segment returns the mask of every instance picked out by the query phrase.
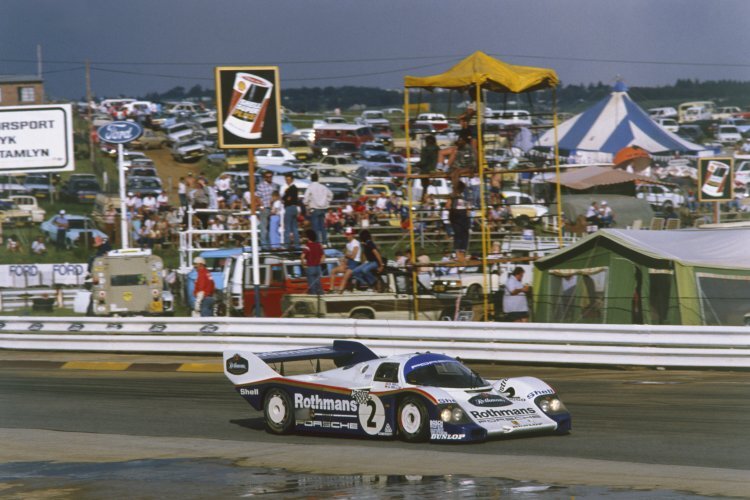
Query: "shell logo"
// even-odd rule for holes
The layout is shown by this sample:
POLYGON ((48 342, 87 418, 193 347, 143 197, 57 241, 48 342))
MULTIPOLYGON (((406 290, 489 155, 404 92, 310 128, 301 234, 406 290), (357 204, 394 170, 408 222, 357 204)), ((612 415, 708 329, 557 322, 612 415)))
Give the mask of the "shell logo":
POLYGON ((133 297, 133 293, 131 292, 124 292, 123 295, 123 300, 127 302, 128 302, 132 301, 133 297))

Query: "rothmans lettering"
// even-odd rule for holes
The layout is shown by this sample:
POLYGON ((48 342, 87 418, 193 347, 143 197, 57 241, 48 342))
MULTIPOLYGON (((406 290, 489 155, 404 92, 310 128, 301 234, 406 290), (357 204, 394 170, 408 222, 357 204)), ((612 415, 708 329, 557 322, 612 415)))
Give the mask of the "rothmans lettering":
POLYGON ((295 393, 294 399, 296 408, 308 408, 316 410, 344 411, 347 412, 357 412, 358 408, 358 403, 353 400, 348 400, 328 398, 323 398, 318 395, 313 395, 305 398, 302 394, 295 393))
POLYGON ((536 414, 535 410, 531 408, 521 408, 519 409, 515 409, 497 410, 493 409, 484 411, 470 411, 471 415, 476 418, 483 418, 502 417, 524 415, 532 415, 536 414))

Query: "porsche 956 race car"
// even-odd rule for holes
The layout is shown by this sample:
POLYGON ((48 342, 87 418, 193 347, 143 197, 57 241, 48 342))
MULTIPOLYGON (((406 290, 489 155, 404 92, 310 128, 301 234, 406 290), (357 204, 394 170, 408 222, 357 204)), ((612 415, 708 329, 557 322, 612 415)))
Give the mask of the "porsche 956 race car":
POLYGON ((496 437, 532 433, 566 434, 571 430, 571 416, 553 388, 537 378, 528 377, 508 378, 495 381, 485 380, 456 359, 445 355, 426 352, 380 357, 361 343, 352 341, 334 341, 330 347, 259 353, 228 351, 224 353, 224 371, 236 389, 256 410, 263 411, 267 430, 273 433, 308 432, 384 438, 398 437, 408 442, 429 441, 471 442, 496 437), (271 368, 269 364, 330 358, 338 368, 305 375, 285 376, 271 368))

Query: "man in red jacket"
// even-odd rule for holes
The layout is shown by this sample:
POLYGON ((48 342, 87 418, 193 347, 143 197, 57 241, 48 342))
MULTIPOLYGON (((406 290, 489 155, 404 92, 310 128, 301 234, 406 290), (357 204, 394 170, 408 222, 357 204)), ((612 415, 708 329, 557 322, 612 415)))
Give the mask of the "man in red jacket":
POLYGON ((213 316, 213 308, 215 301, 214 295, 215 291, 215 284, 211 274, 207 269, 205 259, 201 257, 194 258, 194 264, 197 274, 197 278, 195 283, 194 294, 195 299, 194 304, 194 312, 199 314, 203 317, 213 316))

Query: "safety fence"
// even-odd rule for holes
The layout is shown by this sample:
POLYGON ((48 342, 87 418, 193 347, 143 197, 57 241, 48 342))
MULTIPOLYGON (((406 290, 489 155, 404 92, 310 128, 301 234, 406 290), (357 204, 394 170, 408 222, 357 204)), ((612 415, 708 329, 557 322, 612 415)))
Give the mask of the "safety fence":
POLYGON ((634 365, 659 367, 750 368, 750 328, 730 327, 540 324, 358 320, 231 318, 46 318, 0 317, 0 349, 159 353, 215 353, 237 349, 259 352, 326 345, 335 339, 359 340, 382 355, 420 351, 441 352, 464 359, 519 363, 577 364, 584 365, 634 365))

